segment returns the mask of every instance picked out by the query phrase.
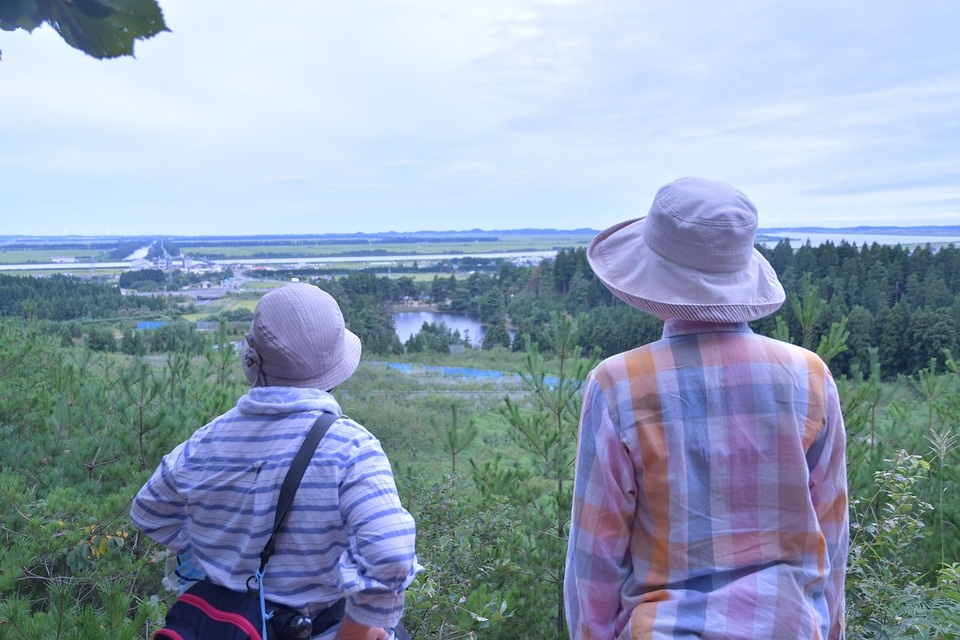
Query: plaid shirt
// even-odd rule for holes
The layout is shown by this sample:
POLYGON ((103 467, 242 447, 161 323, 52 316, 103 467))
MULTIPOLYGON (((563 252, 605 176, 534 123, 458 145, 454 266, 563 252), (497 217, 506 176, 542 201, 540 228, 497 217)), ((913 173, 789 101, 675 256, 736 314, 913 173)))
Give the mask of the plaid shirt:
POLYGON ((586 388, 581 419, 565 589, 568 622, 573 640, 669 638, 842 638, 848 525, 844 427, 836 387, 827 367, 814 353, 755 334, 746 325, 667 321, 662 340, 607 359, 591 373, 586 388))
MULTIPOLYGON (((264 585, 267 598, 312 613, 346 595, 346 614, 359 623, 390 628, 400 620, 404 605, 404 591, 420 568, 415 558, 415 523, 399 501, 391 466, 378 441, 367 429, 343 415, 333 395, 318 390, 281 387, 256 387, 239 400, 237 406, 199 430, 168 454, 135 498, 131 512, 132 520, 145 534, 174 551, 192 550, 195 561, 213 582, 244 592, 247 579, 259 568, 259 555, 272 531, 280 488, 297 450, 321 411, 340 416, 330 427, 299 484, 287 520, 276 538, 276 549, 265 570, 264 585)), ((320 637, 334 637, 336 627, 320 637)))

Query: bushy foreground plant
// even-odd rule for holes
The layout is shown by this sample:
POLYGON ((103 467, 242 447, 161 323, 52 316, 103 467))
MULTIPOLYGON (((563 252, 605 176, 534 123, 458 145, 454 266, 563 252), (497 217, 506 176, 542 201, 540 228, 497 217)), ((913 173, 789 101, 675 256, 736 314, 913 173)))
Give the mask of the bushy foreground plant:
POLYGON ((959 507, 955 492, 957 469, 952 463, 960 426, 958 366, 949 351, 946 355, 948 374, 937 375, 935 360, 916 376, 889 386, 880 383, 878 350, 869 350, 870 376, 865 377, 855 370, 852 378, 839 381, 848 433, 848 461, 851 501, 851 547, 847 579, 847 636, 854 638, 960 638, 960 581, 956 527, 959 507))
POLYGON ((407 506, 417 519, 418 533, 417 540, 418 556, 425 569, 407 592, 406 625, 412 637, 445 640, 476 637, 482 632, 497 627, 512 615, 501 592, 492 585, 502 581, 502 576, 516 569, 517 559, 512 558, 507 544, 510 533, 517 525, 504 498, 489 494, 485 496, 478 494, 471 485, 455 476, 449 475, 436 482, 420 476, 403 487, 403 493, 411 497, 407 506))
MULTIPOLYGON (((160 587, 159 548, 136 534, 126 517, 132 495, 168 449, 233 403, 246 387, 231 349, 209 349, 203 359, 180 353, 138 359, 62 347, 56 337, 35 332, 29 325, 0 321, 0 439, 0 545, 0 638, 147 638, 173 598, 160 587)), ((403 497, 418 521, 418 553, 426 569, 409 590, 405 623, 419 640, 562 638, 562 576, 579 387, 590 364, 575 349, 552 349, 551 360, 531 348, 522 367, 526 389, 503 402, 503 390, 474 383, 466 390, 366 369, 341 389, 345 408, 377 434, 399 469, 417 469, 398 473, 403 497), (473 457, 473 482, 443 475, 473 457)), ((960 637, 960 568, 956 528, 960 510, 954 453, 960 403, 959 367, 949 353, 945 365, 894 386, 881 381, 878 372, 839 381, 848 428, 853 537, 848 586, 848 638, 960 637)))
POLYGON ((164 612, 154 545, 145 543, 130 524, 128 513, 134 493, 171 445, 224 408, 238 388, 236 378, 218 378, 210 362, 175 353, 160 359, 119 359, 87 350, 63 349, 28 325, 0 322, 0 369, 13 383, 0 387, 0 508, 0 546, 0 638, 57 639, 61 638, 141 638, 164 612))
POLYGON ((960 584, 957 563, 943 564, 934 575, 927 574, 913 562, 913 549, 916 543, 929 535, 924 518, 934 510, 934 506, 918 497, 917 488, 930 473, 930 464, 920 456, 900 451, 895 458, 887 460, 888 467, 875 473, 875 492, 869 497, 857 498, 852 502, 851 543, 847 580, 847 637, 891 640, 898 638, 934 638, 943 639, 960 637, 960 584))
POLYGON ((156 596, 159 577, 150 557, 137 549, 137 537, 127 517, 132 492, 121 488, 111 493, 90 494, 84 489, 60 487, 40 495, 25 477, 4 468, 0 473, 0 513, 4 514, 2 536, 5 549, 0 569, 0 638, 21 638, 25 640, 117 638, 136 638, 159 620, 161 608, 156 596))

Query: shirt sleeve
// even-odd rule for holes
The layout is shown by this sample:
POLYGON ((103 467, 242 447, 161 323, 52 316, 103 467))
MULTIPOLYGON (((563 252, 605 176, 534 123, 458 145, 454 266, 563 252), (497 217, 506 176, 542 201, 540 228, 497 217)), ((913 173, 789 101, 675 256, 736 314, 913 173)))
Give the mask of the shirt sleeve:
POLYGON ((349 549, 341 560, 342 587, 347 598, 346 615, 356 622, 371 626, 392 628, 399 622, 403 612, 404 592, 420 569, 415 556, 415 524, 413 518, 401 505, 389 461, 376 440, 371 440, 360 448, 344 470, 341 480, 341 508, 350 538, 349 549))
POLYGON ((181 553, 190 543, 183 537, 184 525, 186 521, 186 501, 176 487, 176 473, 182 461, 187 443, 182 443, 163 458, 160 464, 146 484, 142 487, 134 499, 130 514, 132 521, 143 533, 175 553, 181 553))
POLYGON ((635 472, 626 448, 608 411, 602 391, 592 373, 586 386, 579 430, 570 533, 568 541, 564 590, 567 621, 572 640, 600 640, 614 637, 621 608, 621 590, 631 571, 627 552, 636 504, 635 472))
POLYGON ((845 603, 844 591, 849 539, 849 518, 845 451, 846 437, 837 388, 829 374, 826 379, 826 425, 819 435, 814 446, 822 446, 818 461, 811 471, 811 497, 826 544, 827 561, 824 594, 830 617, 829 640, 838 640, 844 637, 845 603))

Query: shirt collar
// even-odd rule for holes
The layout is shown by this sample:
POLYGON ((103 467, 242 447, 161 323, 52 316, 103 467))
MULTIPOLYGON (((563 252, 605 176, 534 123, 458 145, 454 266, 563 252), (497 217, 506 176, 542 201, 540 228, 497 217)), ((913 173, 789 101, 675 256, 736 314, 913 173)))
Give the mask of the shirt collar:
POLYGON ((746 322, 732 323, 726 323, 672 319, 667 319, 664 324, 662 337, 667 338, 681 335, 714 332, 736 332, 753 333, 746 322))
POLYGON ((338 403, 330 393, 321 390, 295 387, 269 386, 265 387, 253 387, 237 401, 237 409, 244 413, 259 415, 273 415, 286 414, 307 411, 325 411, 340 416, 342 413, 338 403))

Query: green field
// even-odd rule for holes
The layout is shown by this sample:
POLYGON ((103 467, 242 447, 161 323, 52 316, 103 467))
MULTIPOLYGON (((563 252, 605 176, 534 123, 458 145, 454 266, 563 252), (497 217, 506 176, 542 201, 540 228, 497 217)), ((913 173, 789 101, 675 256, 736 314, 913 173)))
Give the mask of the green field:
MULTIPOLYGON (((193 240, 186 238, 163 242, 170 247, 170 255, 217 260, 257 261, 267 259, 289 259, 292 264, 304 259, 353 257, 358 259, 343 262, 317 263, 313 266, 351 270, 388 267, 400 256, 457 255, 474 256, 496 253, 548 251, 585 247, 594 235, 591 231, 550 232, 533 231, 504 233, 490 232, 449 232, 440 236, 431 233, 403 234, 405 240, 397 241, 397 234, 372 235, 368 237, 362 234, 330 237, 321 236, 290 238, 267 237, 260 239, 254 237, 208 238, 193 240)), ((70 258, 80 263, 113 261, 109 256, 111 251, 121 247, 128 249, 131 245, 131 238, 101 239, 96 242, 65 238, 52 249, 39 239, 33 247, 28 240, 19 241, 17 249, 0 248, 0 272, 4 272, 2 265, 51 264, 54 258, 70 258)), ((6 272, 23 275, 51 275, 57 273, 78 273, 78 266, 74 263, 63 263, 58 266, 26 271, 15 269, 6 272)), ((121 268, 83 267, 82 272, 100 275, 120 273, 121 268)), ((150 238, 134 239, 133 244, 146 246, 156 241, 150 238)), ((417 258, 413 257, 406 260, 412 264, 417 258)), ((420 279, 431 278, 421 274, 420 279)))
POLYGON ((533 234, 520 236, 505 236, 494 241, 474 242, 425 241, 413 243, 409 242, 397 243, 373 241, 365 244, 329 242, 286 244, 232 245, 228 243, 184 246, 182 251, 190 255, 201 256, 220 255, 228 259, 254 257, 288 257, 293 258, 335 256, 359 256, 375 254, 379 257, 402 255, 447 254, 468 254, 522 251, 543 251, 561 248, 586 246, 593 234, 550 235, 546 236, 533 234))
MULTIPOLYGON (((0 249, 0 264, 16 264, 49 263, 55 258, 64 257, 75 258, 77 262, 83 262, 99 260, 103 259, 104 251, 100 249, 87 249, 78 247, 67 249, 24 249, 8 250, 0 249)), ((64 263, 64 270, 70 267, 70 263, 64 263)))
POLYGON ((260 296, 254 297, 241 297, 230 296, 221 299, 211 304, 200 307, 198 311, 191 313, 187 313, 181 316, 182 319, 189 322, 194 322, 202 320, 207 317, 213 315, 217 315, 223 312, 243 308, 249 309, 252 312, 255 308, 260 296))

